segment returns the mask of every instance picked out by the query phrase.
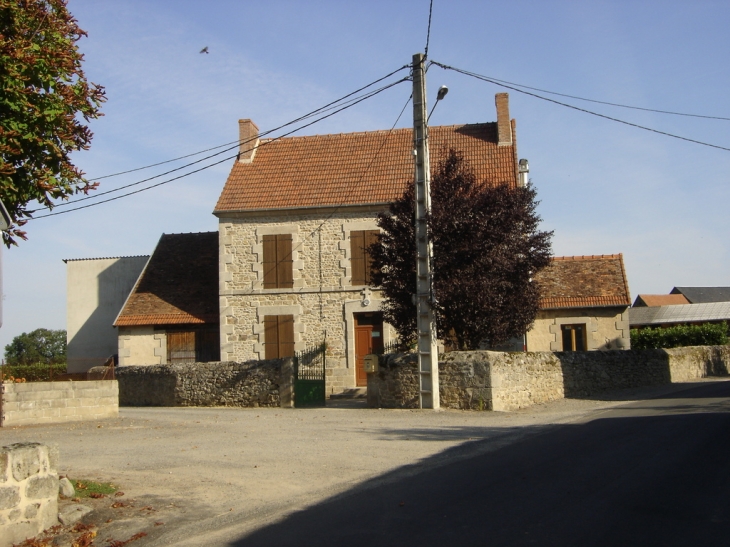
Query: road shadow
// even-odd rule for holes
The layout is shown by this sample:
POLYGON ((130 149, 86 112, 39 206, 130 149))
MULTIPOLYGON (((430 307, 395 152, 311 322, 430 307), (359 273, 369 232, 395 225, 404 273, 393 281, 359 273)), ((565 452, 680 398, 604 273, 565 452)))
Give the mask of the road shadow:
MULTIPOLYGON (((642 408, 635 408, 634 415, 620 416, 610 415, 582 424, 539 426, 505 444, 493 438, 468 442, 374 479, 249 534, 230 544, 243 547, 270 546, 451 546, 486 544, 493 546, 616 546, 620 545, 703 546, 727 545, 730 532, 730 467, 726 464, 730 443, 730 412, 642 415, 642 408)), ((480 428, 446 431, 445 435, 475 435, 480 428)), ((411 434, 403 429, 383 434, 398 437, 411 434)), ((432 436, 434 431, 415 431, 413 435, 432 436)))

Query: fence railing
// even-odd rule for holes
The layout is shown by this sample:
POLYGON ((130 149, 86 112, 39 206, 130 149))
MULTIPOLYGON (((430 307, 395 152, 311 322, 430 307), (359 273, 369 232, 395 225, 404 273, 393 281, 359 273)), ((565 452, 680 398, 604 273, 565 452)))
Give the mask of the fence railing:
POLYGON ((324 342, 311 346, 302 351, 295 353, 296 370, 298 379, 305 380, 319 380, 324 378, 324 374, 326 362, 326 343, 324 342))

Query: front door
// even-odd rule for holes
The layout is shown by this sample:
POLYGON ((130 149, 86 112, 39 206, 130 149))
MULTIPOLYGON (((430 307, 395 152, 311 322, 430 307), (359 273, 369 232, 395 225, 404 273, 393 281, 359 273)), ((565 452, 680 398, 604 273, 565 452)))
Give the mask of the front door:
POLYGON ((367 375, 364 369, 364 357, 369 354, 374 353, 382 353, 383 349, 383 322, 382 313, 376 312, 371 313, 358 313, 354 314, 355 324, 355 343, 356 365, 356 386, 367 386, 367 375))

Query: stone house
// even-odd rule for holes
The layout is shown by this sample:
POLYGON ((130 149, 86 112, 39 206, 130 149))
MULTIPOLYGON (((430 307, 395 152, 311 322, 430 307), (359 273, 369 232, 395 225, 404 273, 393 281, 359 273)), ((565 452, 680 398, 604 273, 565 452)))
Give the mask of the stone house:
POLYGON ((629 308, 631 300, 622 254, 554 257, 549 266, 536 275, 536 279, 542 286, 542 294, 539 311, 533 326, 526 336, 525 343, 527 351, 580 351, 622 349, 630 349, 629 308))
POLYGON ((220 335, 217 287, 218 283, 218 232, 203 233, 163 234, 113 323, 118 329, 118 353, 119 365, 148 365, 183 362, 197 362, 218 361, 220 357, 220 335))
MULTIPOLYGON (((376 217, 413 182, 412 129, 258 140, 258 127, 250 120, 239 120, 241 149, 213 213, 219 218, 220 269, 219 274, 221 360, 242 361, 286 356, 327 340, 327 390, 329 394, 367 384, 361 358, 395 339, 395 331, 382 321, 380 291, 369 287, 369 259, 364 249, 377 232, 376 217)), ((479 179, 489 184, 519 184, 515 121, 510 119, 507 93, 496 94, 497 123, 429 127, 432 165, 451 148, 461 151, 479 179)))

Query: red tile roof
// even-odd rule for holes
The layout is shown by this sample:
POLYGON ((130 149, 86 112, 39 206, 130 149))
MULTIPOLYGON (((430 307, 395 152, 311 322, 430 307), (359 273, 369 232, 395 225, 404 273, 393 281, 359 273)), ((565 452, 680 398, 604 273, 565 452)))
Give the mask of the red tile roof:
POLYGON ((542 296, 540 303, 541 309, 629 306, 631 302, 627 280, 621 254, 614 255, 600 255, 561 257, 554 257, 550 265, 536 276, 536 280, 541 284, 542 296))
POLYGON ((115 322, 115 326, 129 326, 219 323, 218 280, 218 232, 181 234, 163 234, 155 250, 115 322))
POLYGON ((680 294, 669 294, 657 295, 639 294, 634 303, 634 307, 654 307, 670 305, 685 305, 690 303, 684 295, 680 294))
MULTIPOLYGON (((414 175, 413 136, 411 128, 398 130, 283 138, 279 140, 261 140, 251 163, 235 162, 213 213, 306 207, 387 204, 401 196, 406 186, 412 183, 414 175)), ((492 184, 505 183, 517 185, 517 159, 513 120, 513 144, 506 146, 497 146, 497 123, 430 127, 429 131, 432 168, 451 147, 462 152, 479 180, 492 184)))

